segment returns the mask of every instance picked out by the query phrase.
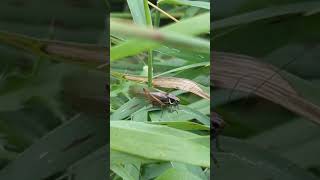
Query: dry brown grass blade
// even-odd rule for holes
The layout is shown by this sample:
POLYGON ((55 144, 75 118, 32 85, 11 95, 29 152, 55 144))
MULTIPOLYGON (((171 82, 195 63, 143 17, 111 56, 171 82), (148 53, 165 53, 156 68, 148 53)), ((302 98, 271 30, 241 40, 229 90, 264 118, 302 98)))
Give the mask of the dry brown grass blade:
POLYGON ((36 55, 40 55, 46 57, 51 58, 68 63, 92 64, 94 66, 103 64, 108 63, 107 59, 109 59, 108 48, 93 44, 89 44, 70 42, 51 40, 40 39, 20 34, 0 31, 0 44, 10 45, 16 48, 25 50, 32 53, 36 55))
POLYGON ((81 62, 86 62, 87 64, 89 60, 92 63, 101 64, 107 62, 108 52, 107 48, 103 47, 100 47, 96 45, 88 44, 73 43, 69 42, 53 41, 45 41, 45 45, 43 46, 43 50, 50 55, 54 55, 60 57, 72 59, 76 59, 81 62))
MULTIPOLYGON (((153 79, 153 85, 157 87, 168 88, 179 89, 181 90, 190 92, 199 96, 206 99, 210 100, 210 97, 198 84, 193 81, 186 79, 182 78, 170 77, 159 77, 153 79)), ((126 75, 122 75, 121 77, 128 80, 133 81, 145 83, 148 81, 147 78, 147 77, 138 76, 126 75)))
POLYGON ((211 79, 216 87, 232 89, 234 88, 240 91, 251 93, 269 100, 286 108, 298 114, 307 118, 315 123, 320 124, 320 107, 312 103, 304 98, 290 85, 288 81, 283 78, 276 72, 280 72, 276 67, 259 62, 254 60, 254 58, 247 56, 229 53, 219 52, 212 52, 211 71, 211 79), (265 81, 267 81, 260 87, 259 85, 265 81))

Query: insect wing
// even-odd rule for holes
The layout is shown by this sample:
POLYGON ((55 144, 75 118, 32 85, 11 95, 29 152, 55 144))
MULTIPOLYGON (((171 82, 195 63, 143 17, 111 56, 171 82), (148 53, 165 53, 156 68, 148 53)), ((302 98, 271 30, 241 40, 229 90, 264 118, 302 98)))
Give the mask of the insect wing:
POLYGON ((156 102, 159 104, 157 105, 164 106, 165 104, 153 94, 155 94, 156 93, 151 93, 145 89, 143 87, 143 90, 146 96, 149 100, 149 102, 150 100, 153 105, 155 101, 156 102))
POLYGON ((167 95, 167 94, 160 92, 150 92, 151 95, 161 101, 162 103, 167 104, 169 105, 170 103, 169 99, 170 99, 167 95))

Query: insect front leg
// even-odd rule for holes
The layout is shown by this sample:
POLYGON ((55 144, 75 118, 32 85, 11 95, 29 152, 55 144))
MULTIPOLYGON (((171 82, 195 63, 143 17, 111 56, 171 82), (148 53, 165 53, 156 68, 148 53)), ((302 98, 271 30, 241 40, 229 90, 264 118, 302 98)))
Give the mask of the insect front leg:
POLYGON ((171 112, 175 111, 177 113, 178 115, 178 113, 177 109, 178 105, 172 105, 171 108, 171 112))
POLYGON ((171 104, 169 107, 169 112, 172 113, 173 111, 173 106, 171 104))
POLYGON ((160 109, 161 107, 161 114, 160 118, 162 119, 164 111, 163 105, 161 105, 160 109))

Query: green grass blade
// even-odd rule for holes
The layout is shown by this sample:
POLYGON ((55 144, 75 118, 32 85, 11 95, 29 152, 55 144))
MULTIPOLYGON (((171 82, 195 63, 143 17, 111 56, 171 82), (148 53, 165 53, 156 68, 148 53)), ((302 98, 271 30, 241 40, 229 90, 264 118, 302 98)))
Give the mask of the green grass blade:
POLYGON ((161 121, 159 122, 152 122, 152 124, 156 124, 165 125, 169 127, 175 128, 177 129, 189 131, 192 130, 204 130, 208 131, 211 129, 207 126, 205 126, 197 123, 186 121, 161 121))
POLYGON ((156 180, 171 180, 175 179, 180 180, 202 180, 202 179, 192 174, 187 171, 181 170, 182 169, 171 168, 155 179, 156 180))
POLYGON ((177 68, 173 69, 170 70, 159 74, 153 77, 157 77, 172 73, 186 70, 194 68, 206 66, 210 66, 210 62, 204 62, 200 63, 192 64, 177 68))
POLYGON ((202 8, 209 10, 210 10, 210 2, 198 1, 182 0, 159 0, 158 3, 160 4, 164 4, 179 5, 183 5, 202 8))
POLYGON ((135 177, 130 174, 130 170, 129 172, 128 169, 126 169, 123 165, 117 164, 113 164, 115 165, 111 165, 110 168, 110 169, 118 175, 125 180, 136 180, 135 177))
POLYGON ((233 26, 251 23, 260 20, 281 16, 292 14, 303 13, 307 13, 319 8, 320 4, 318 1, 309 1, 311 2, 296 3, 285 5, 267 8, 262 9, 251 12, 246 13, 239 15, 234 16, 219 20, 214 21, 212 28, 213 30, 233 26))
POLYGON ((144 2, 140 0, 127 0, 127 3, 129 7, 132 17, 135 23, 139 25, 147 25, 145 12, 144 7, 144 2))
POLYGON ((129 116, 133 113, 137 111, 144 106, 145 106, 145 103, 143 99, 135 98, 132 99, 123 105, 119 108, 110 116, 110 120, 120 120, 125 118, 129 116))

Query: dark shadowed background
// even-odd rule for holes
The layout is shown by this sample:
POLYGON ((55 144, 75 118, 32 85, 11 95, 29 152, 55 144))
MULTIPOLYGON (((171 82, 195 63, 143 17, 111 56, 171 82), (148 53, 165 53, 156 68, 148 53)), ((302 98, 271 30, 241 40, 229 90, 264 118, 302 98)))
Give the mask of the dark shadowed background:
POLYGON ((320 149, 319 106, 319 83, 320 71, 319 56, 320 28, 319 1, 293 0, 272 1, 258 0, 228 0, 226 1, 216 1, 213 5, 213 21, 211 25, 212 36, 211 46, 215 52, 212 52, 212 71, 211 81, 214 87, 211 106, 226 122, 226 126, 220 138, 220 151, 216 153, 219 167, 214 168, 214 179, 245 179, 249 180, 264 179, 320 179, 320 163, 318 153, 320 149))
POLYGON ((108 9, 105 1, 99 0, 2 0, 0 4, 0 179, 7 180, 36 180, 73 179, 77 180, 88 179, 106 179, 108 171, 107 165, 109 128, 106 119, 106 97, 108 74, 105 64, 107 60, 108 30, 107 22, 108 14, 108 9))

